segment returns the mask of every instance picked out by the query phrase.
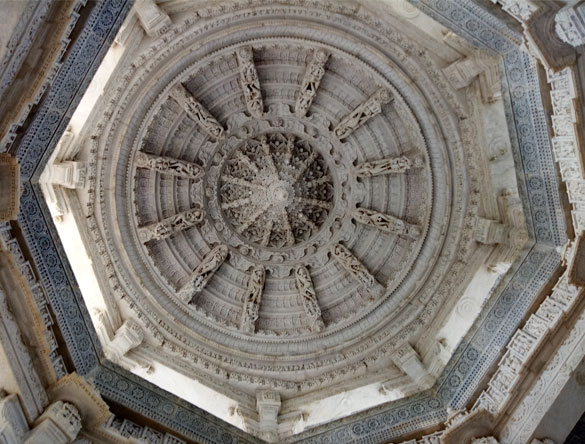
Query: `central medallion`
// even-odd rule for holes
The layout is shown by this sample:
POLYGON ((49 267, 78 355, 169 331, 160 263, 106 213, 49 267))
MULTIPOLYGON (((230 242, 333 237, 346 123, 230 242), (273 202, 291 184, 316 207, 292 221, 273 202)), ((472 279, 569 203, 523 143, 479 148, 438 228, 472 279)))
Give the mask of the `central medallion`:
POLYGON ((307 241, 319 231, 333 208, 334 194, 334 183, 327 164, 323 157, 306 141, 293 134, 281 132, 272 132, 247 139, 234 150, 227 161, 220 177, 219 198, 223 213, 235 231, 248 242, 264 247, 283 249, 307 241))

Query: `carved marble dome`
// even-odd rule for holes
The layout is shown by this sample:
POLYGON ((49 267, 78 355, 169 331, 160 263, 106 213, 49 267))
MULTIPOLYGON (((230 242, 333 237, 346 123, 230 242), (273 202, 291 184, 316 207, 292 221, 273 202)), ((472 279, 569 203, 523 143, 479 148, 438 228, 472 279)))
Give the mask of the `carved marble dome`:
POLYGON ((144 330, 144 352, 228 395, 252 397, 257 389, 277 390, 284 399, 305 396, 319 398, 376 381, 393 380, 397 389, 406 385, 396 364, 397 352, 446 320, 440 309, 454 306, 462 293, 461 283, 471 277, 482 261, 470 260, 476 249, 475 229, 481 191, 494 193, 481 179, 479 149, 484 133, 474 116, 483 105, 479 96, 460 97, 431 53, 397 27, 390 16, 381 19, 361 6, 320 2, 300 8, 292 4, 244 2, 183 13, 159 38, 151 39, 125 58, 83 130, 91 141, 87 222, 106 306, 118 314, 104 314, 112 325, 129 318, 144 330))
POLYGON ((245 10, 232 14, 229 25, 212 20, 214 29, 202 38, 201 27, 187 22, 177 36, 145 59, 141 75, 129 73, 124 77, 118 120, 111 125, 97 188, 112 184, 112 193, 98 192, 101 218, 110 256, 135 310, 166 333, 184 339, 184 345, 206 356, 225 355, 225 346, 238 351, 236 368, 243 373, 255 367, 275 384, 290 388, 298 384, 296 368, 313 368, 316 376, 333 369, 343 354, 368 355, 385 343, 402 340, 419 329, 441 302, 440 282, 432 275, 443 275, 458 251, 464 251, 471 236, 460 236, 470 192, 459 128, 444 110, 453 107, 449 89, 441 90, 433 80, 433 68, 406 56, 398 34, 379 32, 345 16, 323 11, 324 26, 307 38, 311 11, 284 7, 289 15, 282 22, 274 8, 264 8, 250 24, 245 10), (246 22, 246 42, 235 43, 242 34, 240 21, 246 22))

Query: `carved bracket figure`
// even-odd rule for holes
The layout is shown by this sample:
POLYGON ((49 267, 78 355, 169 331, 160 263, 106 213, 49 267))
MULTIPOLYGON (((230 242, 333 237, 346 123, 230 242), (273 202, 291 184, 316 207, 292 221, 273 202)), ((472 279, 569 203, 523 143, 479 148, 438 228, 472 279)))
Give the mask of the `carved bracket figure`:
POLYGON ((228 247, 224 245, 218 245, 207 254, 191 275, 189 282, 180 292, 187 303, 191 302, 194 296, 204 289, 211 278, 220 267, 226 259, 228 255, 228 247))
POLYGON ((172 158, 159 156, 142 152, 138 152, 135 159, 136 167, 148 169, 162 173, 177 176, 194 179, 201 177, 203 173, 203 168, 196 164, 172 158))
POLYGON ((142 242, 145 243, 151 240, 160 240, 166 238, 172 234, 186 229, 202 222, 204 218, 204 211, 199 208, 195 208, 185 212, 177 214, 158 222, 139 228, 139 237, 142 242))
POLYGON ((252 48, 250 47, 242 47, 237 50, 236 53, 240 74, 240 80, 244 95, 245 102, 248 110, 252 116, 258 118, 263 115, 263 101, 260 86, 259 78, 254 64, 252 48))
POLYGON ((254 333, 255 329, 255 323, 258 318, 261 300, 265 279, 265 268, 261 265, 256 265, 253 269, 250 275, 247 286, 246 295, 244 299, 244 304, 240 326, 240 330, 246 333, 254 333))
POLYGON ((421 231, 418 226, 406 223, 402 220, 387 214, 364 208, 356 208, 352 213, 353 219, 360 223, 376 228, 382 231, 410 237, 416 239, 420 237, 421 231))
POLYGON ((364 162, 356 167, 356 175, 359 177, 368 177, 398 173, 403 173, 414 167, 422 166, 422 158, 416 157, 413 161, 405 156, 400 157, 382 159, 369 162, 364 162))
POLYGON ((318 304, 315 290, 309 273, 306 267, 302 265, 298 265, 295 270, 295 281, 296 287, 301 297, 303 307, 310 319, 311 330, 315 332, 320 331, 325 327, 321 315, 321 311, 318 304))
POLYGON ((216 140, 221 138, 224 132, 224 128, 222 126, 204 106, 196 100, 188 90, 181 84, 177 84, 170 90, 170 96, 179 104, 183 107, 189 117, 197 123, 205 133, 216 140))
POLYGON ((352 254, 348 248, 338 243, 332 246, 330 251, 333 257, 344 269, 350 273, 352 277, 359 281, 365 288, 369 289, 374 287, 376 283, 375 279, 361 262, 352 254))
POLYGON ((370 96, 365 102, 360 105, 353 111, 342 119, 333 132, 336 137, 341 140, 346 138, 358 128, 368 121, 372 117, 380 113, 382 109, 382 105, 387 104, 393 101, 392 93, 387 88, 380 88, 370 96))
POLYGON ((325 65, 330 56, 330 53, 322 49, 318 49, 313 52, 311 59, 304 75, 298 97, 295 106, 295 113, 297 117, 304 117, 307 113, 317 92, 321 80, 325 73, 325 65))

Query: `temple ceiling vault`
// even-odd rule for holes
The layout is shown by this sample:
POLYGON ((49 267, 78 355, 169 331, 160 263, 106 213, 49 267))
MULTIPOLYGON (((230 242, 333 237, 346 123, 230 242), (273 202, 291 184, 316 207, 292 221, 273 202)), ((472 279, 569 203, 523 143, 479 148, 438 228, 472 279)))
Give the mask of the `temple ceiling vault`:
MULTIPOLYGON (((148 401, 130 400, 140 415, 155 415, 161 401, 168 417, 192 415, 174 407, 183 389, 169 380, 163 388, 179 396, 162 395, 155 376, 177 374, 177 381, 194 381, 221 397, 249 436, 225 424, 226 436, 293 442, 338 433, 342 442, 381 442, 444 422, 450 410, 463 408, 560 261, 557 249, 566 239, 555 170, 539 98, 527 86, 538 82, 534 59, 518 49, 515 30, 489 34, 486 27, 474 37, 450 32, 440 14, 442 3, 424 2, 422 13, 409 6, 371 2, 225 2, 212 7, 172 0, 130 13, 108 55, 115 65, 97 70, 103 90, 63 137, 54 152, 34 168, 24 146, 20 152, 24 177, 34 177, 41 187, 25 186, 21 205, 32 212, 28 199, 46 199, 56 227, 51 236, 60 236, 72 267, 67 279, 80 281, 79 305, 94 348, 104 350, 97 369, 82 357, 77 372, 89 374, 104 397, 124 406, 124 391, 147 393, 148 401), (83 283, 68 233, 84 248, 94 281, 83 283), (316 410, 369 391, 376 392, 367 403, 319 414, 316 410), (425 27, 427 38, 415 37, 425 27)), ((64 340, 79 353, 80 335, 64 340)), ((196 422, 178 431, 180 436, 192 436, 196 422)), ((195 396, 185 393, 184 400, 196 404, 195 396)), ((460 14, 474 14, 461 5, 460 14)))

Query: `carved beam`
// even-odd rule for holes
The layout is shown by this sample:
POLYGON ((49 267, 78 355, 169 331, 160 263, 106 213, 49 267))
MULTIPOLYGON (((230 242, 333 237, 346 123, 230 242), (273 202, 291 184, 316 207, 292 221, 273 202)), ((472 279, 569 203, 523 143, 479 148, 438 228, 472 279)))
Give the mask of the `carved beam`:
POLYGON ((140 240, 145 243, 151 240, 160 240, 166 238, 172 234, 201 223, 204 217, 204 211, 198 208, 196 208, 185 212, 174 215, 163 220, 143 227, 139 227, 138 231, 140 240))
POLYGON ((205 133, 216 140, 221 138, 224 132, 224 128, 202 104, 198 102, 186 88, 181 84, 177 84, 170 90, 170 95, 177 103, 183 107, 188 116, 198 124, 205 133))
POLYGON ((189 162, 168 157, 158 156, 142 152, 138 152, 135 159, 136 165, 138 167, 153 170, 165 174, 195 179, 200 177, 203 173, 203 169, 199 165, 189 162))
POLYGON ((259 78, 254 64, 252 48, 247 46, 240 48, 236 51, 236 55, 239 68, 241 85, 244 95, 245 102, 248 110, 252 116, 258 118, 263 115, 263 101, 260 86, 259 78))
POLYGON ((324 325, 321 315, 321 311, 318 304, 315 290, 309 273, 306 267, 302 265, 298 265, 295 270, 295 285, 300 295, 304 310, 310 319, 311 330, 315 332, 321 331, 323 329, 324 325))
POLYGON ((364 285, 365 288, 369 289, 375 286, 376 282, 374 277, 369 272, 363 264, 344 246, 340 244, 336 244, 331 247, 330 251, 334 259, 354 278, 364 285))
POLYGON ((403 235, 415 239, 419 238, 421 234, 421 230, 418 226, 404 222, 404 221, 393 216, 387 214, 364 208, 356 208, 352 213, 353 219, 360 223, 376 228, 382 231, 399 235, 403 235))
POLYGON ((195 295, 204 289, 211 278, 220 267, 226 259, 228 255, 228 247, 224 245, 218 245, 208 253, 194 271, 191 276, 187 285, 180 290, 182 296, 186 303, 190 303, 195 295))
POLYGON ((405 156, 400 156, 402 157, 389 158, 368 162, 364 162, 356 167, 356 173, 358 177, 369 177, 390 174, 403 173, 412 168, 422 166, 422 158, 416 157, 413 161, 405 156))
POLYGON ((368 121, 372 117, 380 113, 382 109, 382 105, 392 102, 393 98, 391 92, 385 88, 379 88, 376 92, 371 95, 365 102, 360 105, 353 111, 342 119, 338 125, 333 130, 334 135, 341 140, 346 138, 358 128, 368 121))
POLYGON ((305 72, 295 106, 295 113, 297 117, 304 117, 307 113, 317 92, 321 80, 326 71, 324 67, 330 55, 330 53, 322 49, 318 49, 313 52, 310 62, 305 72))
POLYGON ((240 330, 246 333, 254 333, 255 329, 255 323, 258 318, 261 300, 265 279, 265 268, 261 265, 256 265, 253 269, 248 281, 241 320, 240 326, 240 330))

